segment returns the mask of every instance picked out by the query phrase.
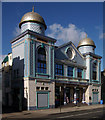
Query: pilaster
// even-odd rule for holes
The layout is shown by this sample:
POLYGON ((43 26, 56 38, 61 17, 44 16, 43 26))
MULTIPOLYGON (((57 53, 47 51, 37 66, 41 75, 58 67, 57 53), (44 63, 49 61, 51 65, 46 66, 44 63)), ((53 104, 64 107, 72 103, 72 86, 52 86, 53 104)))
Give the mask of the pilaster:
POLYGON ((86 89, 87 88, 83 87, 83 96, 82 103, 83 103, 87 102, 85 100, 85 93, 86 89))
POLYGON ((75 66, 73 69, 73 77, 77 77, 76 76, 75 66))
MULTIPOLYGON (((49 78, 51 78, 51 46, 49 46, 49 78)), ((50 44, 51 44, 51 43, 50 42, 50 44)))
POLYGON ((36 46, 35 48, 36 44, 33 40, 33 77, 35 77, 36 69, 35 70, 36 66, 36 52, 35 50, 36 46))
POLYGON ((77 67, 73 69, 75 69, 75 76, 77 79, 78 75, 77 74, 78 70, 77 72, 77 67))
POLYGON ((24 49, 24 76, 27 77, 28 75, 28 71, 29 67, 28 60, 29 54, 28 53, 28 49, 29 45, 28 47, 28 42, 29 41, 25 40, 24 49))
POLYGON ((86 56, 86 67, 87 67, 86 71, 87 75, 86 73, 86 79, 89 79, 89 83, 91 80, 91 74, 90 76, 91 69, 90 71, 91 67, 90 60, 90 55, 86 56))
POLYGON ((30 76, 30 57, 31 59, 30 54, 30 41, 28 41, 28 76, 30 76))
POLYGON ((54 62, 55 64, 54 60, 55 56, 54 58, 54 47, 52 45, 52 57, 53 61, 52 59, 53 63, 52 67, 53 71, 53 78, 54 80, 55 72, 55 66, 54 62))
POLYGON ((102 61, 98 60, 98 68, 97 72, 98 70, 97 74, 98 73, 97 77, 99 77, 97 79, 100 84, 101 82, 101 62, 102 61))

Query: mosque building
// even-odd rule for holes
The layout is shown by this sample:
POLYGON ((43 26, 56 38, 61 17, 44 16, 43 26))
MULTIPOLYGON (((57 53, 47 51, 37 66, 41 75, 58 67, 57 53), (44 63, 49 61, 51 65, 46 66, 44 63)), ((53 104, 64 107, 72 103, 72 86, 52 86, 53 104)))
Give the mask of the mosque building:
POLYGON ((60 105, 60 96, 61 98, 61 104, 63 105, 71 103, 74 104, 81 103, 90 105, 99 103, 101 99, 101 59, 102 57, 94 53, 96 47, 94 41, 89 38, 85 37, 84 39, 80 40, 77 48, 71 41, 60 46, 54 46, 57 40, 53 38, 49 37, 45 35, 45 30, 48 28, 43 18, 37 13, 36 13, 33 8, 32 12, 25 13, 19 24, 19 27, 21 31, 21 34, 11 41, 12 51, 12 78, 11 82, 12 90, 12 94, 13 104, 18 106, 22 109, 33 110, 47 108, 52 108, 56 107, 60 105))

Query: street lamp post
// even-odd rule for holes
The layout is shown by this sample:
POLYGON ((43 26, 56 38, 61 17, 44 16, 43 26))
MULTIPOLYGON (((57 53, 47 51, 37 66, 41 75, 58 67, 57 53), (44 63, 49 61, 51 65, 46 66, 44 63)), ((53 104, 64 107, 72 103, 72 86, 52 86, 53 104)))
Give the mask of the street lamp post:
POLYGON ((61 85, 60 87, 60 113, 61 111, 61 85))

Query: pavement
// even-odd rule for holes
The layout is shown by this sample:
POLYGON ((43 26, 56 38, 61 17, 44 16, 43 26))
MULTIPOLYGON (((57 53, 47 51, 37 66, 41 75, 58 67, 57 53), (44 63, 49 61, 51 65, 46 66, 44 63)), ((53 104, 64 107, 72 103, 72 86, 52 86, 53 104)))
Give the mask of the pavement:
POLYGON ((38 118, 36 119, 40 118, 44 118, 46 116, 54 114, 52 115, 57 114, 61 113, 59 114, 64 113, 62 114, 75 111, 80 111, 85 110, 83 111, 88 110, 92 110, 93 108, 93 110, 97 109, 101 109, 105 108, 105 103, 104 105, 98 104, 95 105, 83 106, 78 107, 80 106, 69 107, 68 108, 66 104, 66 106, 62 106, 60 111, 60 108, 46 109, 41 110, 37 110, 31 111, 33 110, 29 111, 16 112, 10 113, 4 113, 2 114, 2 118, 5 118, 3 120, 6 119, 4 120, 8 120, 6 118, 38 118))

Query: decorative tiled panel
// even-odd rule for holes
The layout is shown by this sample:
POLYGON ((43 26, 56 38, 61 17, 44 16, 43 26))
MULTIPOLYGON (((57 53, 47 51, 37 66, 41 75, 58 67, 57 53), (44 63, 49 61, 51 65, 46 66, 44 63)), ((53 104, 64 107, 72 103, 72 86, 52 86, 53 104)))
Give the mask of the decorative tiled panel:
POLYGON ((30 75, 33 75, 33 43, 32 42, 34 41, 31 41, 30 44, 30 75))
POLYGON ((32 23, 28 22, 23 24, 22 23, 21 29, 21 33, 27 30, 27 29, 31 30, 40 34, 43 34, 43 36, 45 32, 45 28, 44 25, 37 23, 32 23))
POLYGON ((26 77, 27 75, 27 70, 28 72, 27 68, 28 70, 27 64, 28 66, 27 59, 28 59, 27 56, 28 58, 27 53, 28 51, 26 50, 28 49, 27 46, 27 42, 25 40, 25 46, 24 47, 25 51, 24 52, 25 56, 24 63, 25 66, 24 71, 26 77))
POLYGON ((51 74, 53 78, 53 64, 54 66, 53 59, 53 49, 51 49, 51 74))
POLYGON ((94 53, 94 47, 90 46, 83 46, 79 48, 79 50, 82 54, 88 52, 94 53))

